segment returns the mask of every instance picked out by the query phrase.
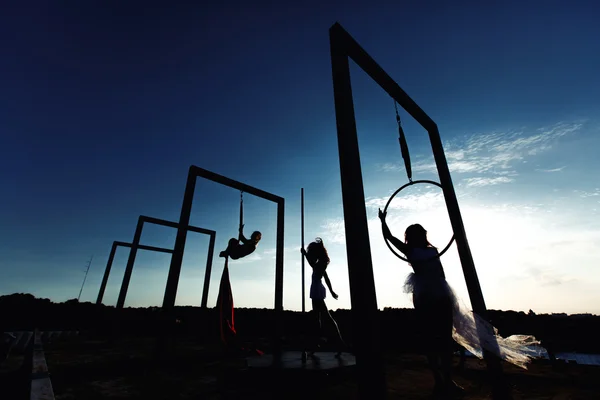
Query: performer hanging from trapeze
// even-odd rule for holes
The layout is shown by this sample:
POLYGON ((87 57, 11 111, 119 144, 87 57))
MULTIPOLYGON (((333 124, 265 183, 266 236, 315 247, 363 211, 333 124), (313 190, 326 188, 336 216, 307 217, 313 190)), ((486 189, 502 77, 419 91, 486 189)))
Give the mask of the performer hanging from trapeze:
POLYGON ((322 319, 325 318, 335 328, 338 348, 338 352, 336 353, 336 357, 340 357, 343 349, 348 348, 342 337, 336 321, 330 313, 325 303, 326 293, 326 289, 321 280, 324 279, 332 297, 337 300, 339 296, 333 291, 331 283, 326 271, 330 261, 327 251, 321 238, 316 238, 316 240, 308 245, 307 250, 302 248, 301 251, 306 258, 313 270, 310 291, 310 297, 312 301, 312 307, 317 319, 315 326, 315 341, 313 350, 309 352, 309 356, 313 357, 315 353, 320 347, 320 339, 323 333, 322 324, 322 319))
POLYGON ((219 257, 228 258, 235 260, 248 256, 256 250, 256 248, 262 237, 261 231, 254 231, 248 240, 243 233, 244 224, 243 211, 243 192, 240 192, 240 202, 239 233, 238 238, 231 238, 228 243, 226 250, 220 252, 219 257))

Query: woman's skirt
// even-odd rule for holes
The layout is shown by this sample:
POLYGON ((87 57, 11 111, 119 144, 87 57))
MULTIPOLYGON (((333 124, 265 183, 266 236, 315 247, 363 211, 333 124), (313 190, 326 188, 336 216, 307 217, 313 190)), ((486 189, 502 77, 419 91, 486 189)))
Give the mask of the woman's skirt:
POLYGON ((404 285, 404 291, 412 295, 416 309, 421 304, 429 304, 433 303, 444 304, 450 303, 452 310, 452 337, 457 343, 476 356, 482 359, 484 349, 509 362, 527 370, 527 364, 535 357, 541 357, 546 351, 535 337, 530 335, 514 335, 504 338, 498 334, 498 330, 488 322, 473 312, 469 310, 459 301, 450 285, 442 278, 426 276, 418 276, 414 273, 410 273, 407 278, 404 285))

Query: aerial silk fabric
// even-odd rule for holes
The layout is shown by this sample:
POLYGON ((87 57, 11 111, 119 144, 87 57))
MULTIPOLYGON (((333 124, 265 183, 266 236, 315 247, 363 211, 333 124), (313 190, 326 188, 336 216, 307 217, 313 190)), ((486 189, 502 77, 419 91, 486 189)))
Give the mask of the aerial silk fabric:
POLYGON ((456 296, 453 290, 444 279, 433 279, 427 276, 420 276, 414 273, 409 273, 404 285, 404 291, 414 296, 450 296, 453 306, 453 339, 460 345, 479 358, 483 358, 483 350, 487 350, 500 358, 517 366, 526 369, 531 359, 543 356, 546 351, 535 337, 530 335, 513 335, 505 338, 499 335, 497 328, 466 307, 456 296))
POLYGON ((228 265, 228 258, 225 259, 225 264, 221 279, 217 301, 217 305, 219 310, 220 332, 222 342, 226 345, 230 345, 234 343, 236 332, 234 324, 234 308, 233 297, 230 283, 228 265))
POLYGON ((217 301, 217 305, 219 312, 220 335, 223 343, 226 347, 232 350, 238 350, 244 352, 249 352, 260 355, 264 354, 261 350, 255 349, 250 349, 240 346, 240 345, 234 323, 234 304, 229 275, 228 264, 228 258, 226 258, 223 273, 221 279, 217 301))

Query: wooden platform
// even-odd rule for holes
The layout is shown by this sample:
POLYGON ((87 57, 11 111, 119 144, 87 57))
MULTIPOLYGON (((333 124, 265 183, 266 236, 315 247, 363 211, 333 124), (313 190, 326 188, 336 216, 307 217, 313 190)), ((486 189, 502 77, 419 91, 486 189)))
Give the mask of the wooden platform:
POLYGON ((279 363, 274 363, 273 355, 267 354, 260 356, 253 356, 246 358, 248 368, 268 368, 287 369, 310 370, 330 370, 340 368, 355 366, 356 362, 355 357, 349 353, 342 353, 341 358, 336 358, 334 352, 317 352, 314 357, 307 357, 306 362, 302 363, 302 355, 301 351, 284 351, 282 355, 279 363))

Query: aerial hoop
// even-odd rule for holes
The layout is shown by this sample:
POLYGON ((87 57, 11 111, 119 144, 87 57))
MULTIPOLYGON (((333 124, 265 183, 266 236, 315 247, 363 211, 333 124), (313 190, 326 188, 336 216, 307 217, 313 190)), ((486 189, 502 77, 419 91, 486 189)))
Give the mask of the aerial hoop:
MULTIPOLYGON (((406 188, 415 184, 430 184, 438 187, 442 189, 442 185, 434 181, 428 180, 418 180, 414 181, 410 180, 410 181, 395 191, 389 199, 384 208, 383 212, 386 213, 389 205, 396 195, 400 192, 406 188)), ((454 234, 453 234, 450 240, 444 249, 436 255, 427 259, 422 261, 426 262, 440 257, 448 250, 455 239, 454 234)), ((392 253, 402 260, 411 263, 408 259, 402 256, 395 251, 389 242, 387 238, 384 237, 386 245, 392 253)))

